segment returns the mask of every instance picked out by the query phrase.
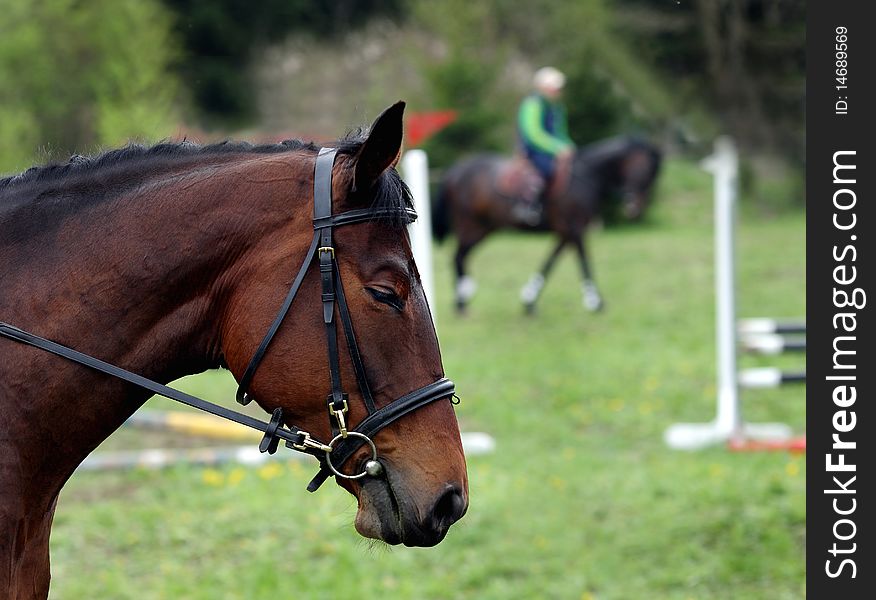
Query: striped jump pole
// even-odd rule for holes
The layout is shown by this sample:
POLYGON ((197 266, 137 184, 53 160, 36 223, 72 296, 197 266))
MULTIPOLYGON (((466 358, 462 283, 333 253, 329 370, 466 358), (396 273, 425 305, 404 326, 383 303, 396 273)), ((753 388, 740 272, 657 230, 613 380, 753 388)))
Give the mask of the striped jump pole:
MULTIPOLYGON (((301 461, 308 460, 309 456, 301 453, 271 454, 260 452, 256 444, 242 446, 223 446, 181 449, 156 449, 104 452, 98 451, 91 454, 77 467, 77 471, 102 471, 136 469, 145 469, 158 470, 182 465, 213 466, 228 464, 237 464, 245 466, 260 466, 268 462, 283 461, 301 461)), ((461 436, 465 456, 471 456, 489 454, 495 450, 495 441, 489 434, 478 432, 463 432, 461 436)))
MULTIPOLYGON (((259 452, 258 445, 261 435, 244 426, 209 415, 184 411, 162 411, 146 410, 135 413, 124 423, 126 427, 174 432, 191 436, 232 441, 248 441, 253 443, 242 446, 212 446, 197 448, 177 448, 103 452, 99 450, 86 458, 76 471, 101 471, 131 469, 161 469, 182 465, 215 466, 226 464, 239 464, 245 466, 259 466, 272 461, 309 459, 305 454, 289 453, 284 455, 259 452)), ((462 432, 461 436, 464 454, 468 456, 489 454, 495 450, 495 440, 488 434, 480 432, 462 432)))
POLYGON ((806 377, 805 372, 784 372, 778 368, 770 367, 765 367, 761 368, 753 368, 740 371, 738 375, 738 383, 740 387, 749 389, 760 388, 772 388, 791 383, 805 383, 806 377))
POLYGON ((740 335, 783 334, 805 334, 807 329, 804 321, 786 321, 769 318, 750 318, 740 320, 738 324, 738 331, 740 335))
POLYGON ((664 432, 664 440, 671 448, 689 450, 699 449, 711 445, 739 439, 788 440, 792 431, 786 424, 778 423, 750 424, 743 421, 737 376, 737 333, 735 295, 735 233, 738 172, 738 157, 733 140, 727 136, 716 139, 713 154, 701 162, 701 167, 714 176, 715 270, 717 375, 717 402, 715 419, 707 423, 678 423, 671 426, 664 432))
POLYGON ((261 453, 256 445, 247 446, 213 447, 190 449, 152 449, 133 451, 96 452, 91 454, 77 467, 76 471, 102 471, 136 469, 146 469, 157 470, 182 465, 210 466, 233 463, 248 466, 259 466, 271 461, 277 461, 282 459, 295 460, 303 460, 305 455, 296 453, 276 454, 261 453))
POLYGON ((124 426, 145 429, 171 431, 202 438, 259 442, 263 434, 253 430, 238 423, 221 419, 209 414, 180 411, 166 411, 142 410, 135 413, 128 418, 124 426))
POLYGON ((806 352, 806 342, 805 337, 786 337, 781 334, 766 334, 746 335, 741 337, 740 343, 743 350, 747 352, 768 355, 774 355, 791 352, 806 352))

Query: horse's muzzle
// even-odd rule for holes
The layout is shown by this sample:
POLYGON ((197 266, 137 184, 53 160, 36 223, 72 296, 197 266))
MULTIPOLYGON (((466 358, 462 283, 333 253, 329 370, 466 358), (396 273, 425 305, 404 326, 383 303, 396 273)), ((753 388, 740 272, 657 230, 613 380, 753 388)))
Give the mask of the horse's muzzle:
POLYGON ((405 538, 405 545, 432 546, 440 542, 445 536, 451 525, 460 520, 468 508, 468 502, 462 490, 454 485, 448 485, 443 493, 439 495, 431 510, 426 514, 427 528, 421 530, 419 536, 410 535, 405 538))
POLYGON ((356 518, 356 528, 363 536, 382 540, 390 545, 403 544, 407 546, 426 547, 434 546, 443 540, 451 526, 466 513, 468 501, 464 490, 456 484, 448 483, 436 494, 429 498, 417 498, 403 492, 404 487, 395 485, 387 478, 367 478, 360 487, 359 502, 359 511, 356 518))

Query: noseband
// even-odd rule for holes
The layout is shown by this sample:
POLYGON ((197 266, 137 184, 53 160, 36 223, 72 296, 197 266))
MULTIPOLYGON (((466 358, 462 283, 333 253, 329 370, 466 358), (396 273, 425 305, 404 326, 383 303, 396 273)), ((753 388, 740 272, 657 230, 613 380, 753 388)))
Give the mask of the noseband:
POLYGON ((253 356, 240 381, 236 396, 238 402, 246 406, 253 398, 247 392, 257 369, 289 310, 313 259, 318 260, 322 290, 322 316, 326 331, 331 390, 327 398, 327 410, 333 438, 325 444, 294 425, 284 426, 282 408, 275 409, 268 423, 202 400, 49 340, 0 322, 0 336, 33 346, 136 385, 151 392, 260 431, 265 432, 258 449, 262 452, 275 453, 282 438, 288 448, 313 455, 320 461, 320 469, 308 486, 308 491, 314 492, 332 475, 348 479, 380 476, 383 472, 373 437, 381 430, 405 415, 436 400, 454 396, 454 383, 445 377, 415 390, 377 409, 369 387, 341 281, 332 240, 334 228, 360 222, 389 218, 409 223, 417 218, 413 209, 379 208, 358 209, 332 215, 332 171, 337 149, 324 147, 317 155, 314 178, 314 236, 305 258, 277 315, 253 356), (368 414, 355 428, 349 429, 347 421, 349 396, 342 387, 335 315, 337 308, 360 393, 368 414), (342 473, 339 469, 359 448, 367 444, 371 454, 362 471, 352 475, 342 473))

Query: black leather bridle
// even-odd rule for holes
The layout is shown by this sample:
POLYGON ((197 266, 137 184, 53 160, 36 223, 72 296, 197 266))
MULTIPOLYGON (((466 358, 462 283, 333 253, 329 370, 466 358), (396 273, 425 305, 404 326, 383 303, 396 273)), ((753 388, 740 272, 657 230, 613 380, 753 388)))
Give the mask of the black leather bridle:
POLYGON ((332 171, 337 148, 322 148, 317 155, 314 178, 314 236, 305 258, 277 315, 242 376, 236 396, 240 404, 248 404, 253 398, 247 392, 257 369, 286 316, 314 258, 318 261, 322 288, 323 319, 326 330, 331 389, 326 401, 333 438, 327 444, 315 439, 307 432, 292 425, 284 426, 282 408, 275 409, 268 423, 203 400, 0 321, 0 336, 36 347, 141 387, 151 392, 265 433, 259 446, 261 452, 275 453, 281 439, 288 448, 316 456, 321 469, 306 488, 313 493, 331 475, 351 479, 380 476, 383 470, 372 438, 382 429, 411 412, 434 401, 454 397, 454 383, 445 377, 413 391, 378 409, 372 396, 356 341, 332 242, 333 228, 376 219, 389 218, 409 223, 417 218, 414 209, 380 208, 358 209, 332 215, 332 171), (340 318, 359 389, 369 415, 351 430, 347 425, 348 397, 342 387, 335 315, 336 309, 340 318), (349 475, 337 470, 364 444, 370 446, 371 456, 360 473, 349 475))

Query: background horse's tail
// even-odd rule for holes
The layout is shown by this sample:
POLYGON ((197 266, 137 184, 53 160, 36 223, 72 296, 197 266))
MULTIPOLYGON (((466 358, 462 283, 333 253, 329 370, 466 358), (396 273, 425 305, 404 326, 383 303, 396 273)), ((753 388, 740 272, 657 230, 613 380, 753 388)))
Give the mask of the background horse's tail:
POLYGON ((438 191, 434 196, 434 200, 431 206, 431 214, 432 232, 435 239, 440 243, 444 241, 450 232, 450 224, 449 205, 447 196, 449 193, 450 183, 446 175, 439 184, 438 191))

